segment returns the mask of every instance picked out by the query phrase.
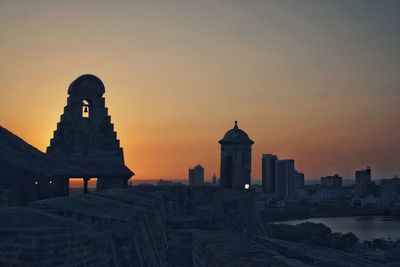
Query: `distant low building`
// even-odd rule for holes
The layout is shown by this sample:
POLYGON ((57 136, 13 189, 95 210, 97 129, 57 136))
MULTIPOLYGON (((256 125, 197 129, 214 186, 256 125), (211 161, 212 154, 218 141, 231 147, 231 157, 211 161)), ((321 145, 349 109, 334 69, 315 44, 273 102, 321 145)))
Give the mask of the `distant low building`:
POLYGON ((204 168, 199 164, 193 168, 189 169, 189 185, 194 186, 200 186, 204 184, 204 168))
POLYGON ((339 193, 337 189, 325 187, 322 187, 318 185, 314 185, 316 186, 307 186, 303 188, 297 189, 296 192, 295 197, 296 201, 307 201, 313 203, 319 203, 333 199, 339 198, 338 197, 339 193))
POLYGON ((370 206, 379 207, 381 203, 381 198, 373 196, 374 195, 368 195, 364 197, 360 197, 356 196, 352 199, 352 205, 358 207, 363 207, 370 206))
POLYGON ((183 183, 179 181, 179 182, 172 181, 160 179, 161 180, 157 181, 156 185, 159 186, 180 186, 184 185, 183 183))
POLYGON ((338 188, 342 187, 342 177, 341 177, 337 174, 336 174, 332 176, 321 177, 321 186, 336 188, 338 188))

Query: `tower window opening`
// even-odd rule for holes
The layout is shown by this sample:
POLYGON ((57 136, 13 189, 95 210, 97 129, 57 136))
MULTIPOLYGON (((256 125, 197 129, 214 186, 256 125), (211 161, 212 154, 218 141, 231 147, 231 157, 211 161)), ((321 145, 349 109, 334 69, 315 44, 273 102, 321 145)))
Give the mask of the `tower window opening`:
POLYGON ((90 112, 89 102, 87 100, 83 100, 82 105, 82 117, 85 118, 89 118, 90 112))

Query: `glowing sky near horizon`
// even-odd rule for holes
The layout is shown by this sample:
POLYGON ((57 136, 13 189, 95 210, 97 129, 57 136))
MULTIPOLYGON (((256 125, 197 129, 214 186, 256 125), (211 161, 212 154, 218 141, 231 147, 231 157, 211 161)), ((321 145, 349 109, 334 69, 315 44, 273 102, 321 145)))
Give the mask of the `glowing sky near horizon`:
POLYGON ((207 179, 215 172, 219 175, 220 146, 217 142, 236 120, 255 142, 253 149, 253 178, 261 177, 261 155, 266 152, 276 154, 281 158, 295 158, 297 168, 311 178, 338 173, 347 178, 353 178, 355 169, 371 166, 375 178, 388 178, 400 172, 400 1, 345 0, 327 1, 308 0, 242 1, 0 1, 0 124, 44 152, 66 103, 68 85, 83 73, 93 73, 102 79, 106 87, 106 103, 125 153, 125 160, 128 166, 135 171, 137 179, 186 178, 188 168, 199 163, 205 167, 207 179))

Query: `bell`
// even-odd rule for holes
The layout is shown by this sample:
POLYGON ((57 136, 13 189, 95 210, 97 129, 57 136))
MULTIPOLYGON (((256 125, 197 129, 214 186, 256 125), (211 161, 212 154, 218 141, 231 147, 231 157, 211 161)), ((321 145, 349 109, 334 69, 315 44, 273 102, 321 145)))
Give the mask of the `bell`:
POLYGON ((84 108, 84 113, 88 113, 88 107, 86 105, 84 108))

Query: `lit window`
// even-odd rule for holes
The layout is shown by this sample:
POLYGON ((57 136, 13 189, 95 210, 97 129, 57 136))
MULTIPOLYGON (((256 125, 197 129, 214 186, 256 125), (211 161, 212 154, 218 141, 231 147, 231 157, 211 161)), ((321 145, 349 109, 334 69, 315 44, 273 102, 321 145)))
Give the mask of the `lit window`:
POLYGON ((250 185, 249 184, 245 184, 244 188, 247 189, 251 188, 250 187, 250 185))
POLYGON ((89 102, 87 100, 83 100, 82 105, 82 117, 85 118, 89 118, 89 111, 90 113, 89 106, 89 102))
POLYGON ((49 183, 52 184, 53 183, 50 179, 49 183))

